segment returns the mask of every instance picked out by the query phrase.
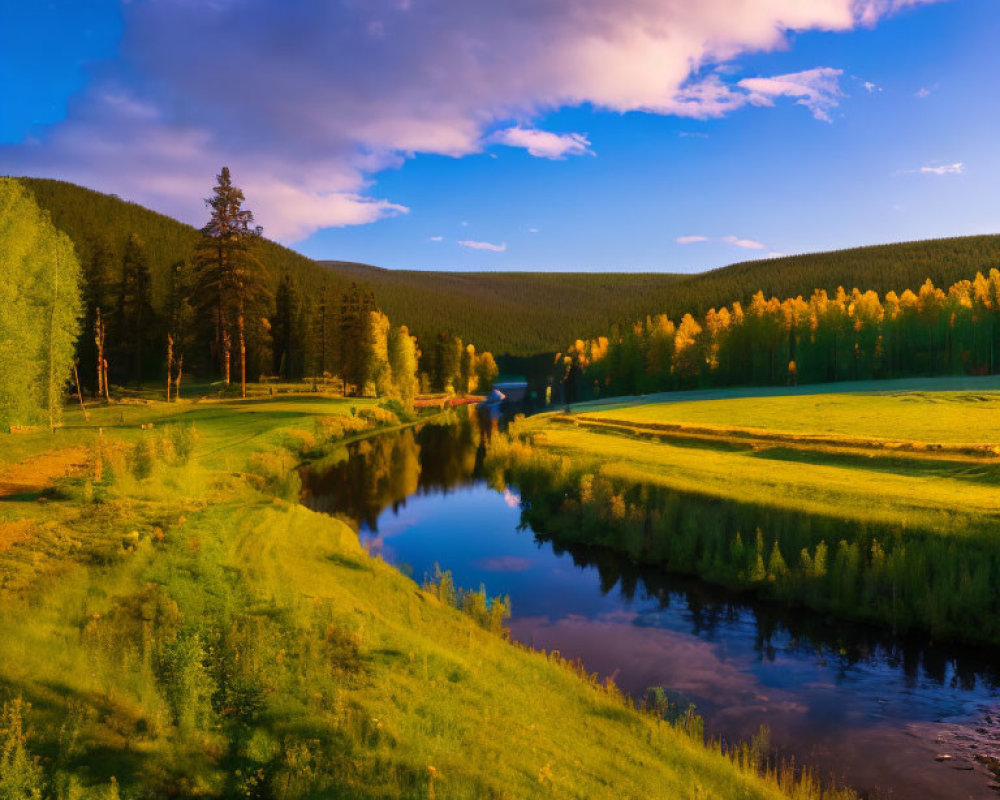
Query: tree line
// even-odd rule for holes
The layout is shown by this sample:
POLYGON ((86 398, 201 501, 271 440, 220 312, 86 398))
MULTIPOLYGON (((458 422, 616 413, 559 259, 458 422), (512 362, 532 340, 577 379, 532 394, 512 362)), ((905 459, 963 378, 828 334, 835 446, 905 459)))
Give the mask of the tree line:
MULTIPOLYGON (((371 293, 353 284, 345 288, 338 280, 304 280, 291 268, 276 280, 270 268, 275 245, 267 242, 227 168, 223 168, 207 204, 210 218, 185 253, 158 276, 157 260, 139 231, 129 231, 120 247, 104 237, 88 240, 81 267, 71 238, 57 228, 21 182, 2 178, 1 250, 7 301, 0 315, 0 425, 37 423, 47 408, 56 419, 70 374, 76 389, 110 401, 112 387, 164 386, 167 400, 177 398, 187 376, 216 381, 245 397, 248 382, 282 380, 339 383, 346 395, 394 397, 410 408, 418 391, 456 392, 489 391, 498 371, 493 357, 447 332, 438 332, 422 351, 406 326, 392 327, 371 293), (157 302, 157 278, 166 278, 157 302)), ((154 226, 154 236, 163 241, 164 232, 154 226)))
POLYGON ((697 387, 756 384, 773 385, 957 374, 979 375, 1000 372, 1000 271, 993 269, 986 274, 978 272, 972 280, 959 280, 944 291, 928 279, 915 291, 908 289, 900 293, 837 289, 833 294, 818 288, 806 299, 799 295, 781 300, 758 291, 745 306, 739 300, 697 316, 687 313, 676 322, 665 314, 651 315, 631 326, 613 326, 608 336, 576 341, 558 360, 569 400, 595 395, 644 393, 697 387))
POLYGON ((328 261, 329 268, 346 279, 360 281, 375 291, 387 313, 424 337, 444 321, 454 330, 505 357, 555 353, 565 347, 567 330, 587 339, 606 333, 612 324, 626 324, 661 312, 679 320, 687 311, 699 318, 709 310, 738 301, 747 306, 758 289, 767 296, 792 297, 822 288, 833 294, 838 286, 853 286, 882 293, 902 287, 916 287, 927 278, 943 287, 1000 263, 1000 235, 986 235, 883 245, 744 262, 696 274, 647 273, 437 272, 382 269, 328 261))

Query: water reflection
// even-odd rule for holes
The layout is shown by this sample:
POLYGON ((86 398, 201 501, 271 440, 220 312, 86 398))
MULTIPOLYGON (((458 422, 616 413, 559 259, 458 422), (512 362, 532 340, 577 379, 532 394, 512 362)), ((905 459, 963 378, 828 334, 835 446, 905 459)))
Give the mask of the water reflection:
POLYGON ((882 789, 887 796, 938 798, 992 797, 984 769, 967 771, 977 753, 995 750, 1000 733, 990 709, 1000 704, 1000 666, 994 654, 967 648, 937 646, 919 638, 895 639, 883 630, 836 622, 774 604, 756 603, 703 583, 634 564, 619 554, 598 547, 564 546, 525 526, 517 493, 489 490, 481 476, 483 445, 495 427, 474 412, 447 426, 428 426, 352 445, 328 463, 303 471, 304 502, 317 509, 348 516, 358 523, 363 542, 393 563, 410 565, 418 579, 438 562, 452 570, 458 583, 512 596, 512 633, 521 641, 583 659, 590 670, 613 676, 622 687, 638 695, 651 685, 663 685, 696 704, 714 735, 748 737, 763 723, 771 725, 773 741, 800 761, 806 760, 862 789, 882 789), (942 751, 956 755, 951 763, 934 760, 942 751))

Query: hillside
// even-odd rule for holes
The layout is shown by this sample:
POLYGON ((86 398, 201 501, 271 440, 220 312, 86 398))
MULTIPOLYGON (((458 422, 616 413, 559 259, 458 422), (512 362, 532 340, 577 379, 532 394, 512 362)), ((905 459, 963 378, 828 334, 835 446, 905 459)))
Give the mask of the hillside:
POLYGON ((605 334, 611 324, 639 320, 648 314, 665 312, 675 319, 687 312, 696 314, 737 300, 746 303, 757 290, 780 297, 811 294, 815 287, 833 291, 840 285, 883 292, 918 287, 929 277, 940 287, 1000 265, 1000 235, 976 236, 891 244, 739 263, 692 275, 654 273, 468 273, 391 270, 342 262, 320 262, 334 272, 372 287, 389 318, 408 324, 416 333, 440 327, 445 319, 457 334, 495 352, 520 356, 560 350, 573 338, 605 334))
MULTIPOLYGON (((86 264, 92 259, 95 249, 102 246, 110 253, 113 263, 120 263, 126 240, 131 233, 137 233, 143 241, 150 260, 154 306, 159 307, 165 298, 170 266, 190 256, 199 235, 197 229, 137 204, 66 182, 39 178, 18 178, 20 182, 32 192, 39 205, 49 212, 55 225, 73 240, 82 264, 86 264)), ((293 273, 307 292, 318 288, 325 277, 335 285, 343 282, 337 274, 322 270, 315 262, 287 248, 265 239, 260 244, 259 256, 275 285, 285 273, 293 273)), ((211 187, 206 185, 205 195, 211 187)))
MULTIPOLYGON (((268 240, 261 243, 261 257, 275 284, 286 272, 296 276, 305 296, 315 296, 324 280, 335 294, 344 291, 353 281, 372 289, 388 317, 427 337, 444 327, 482 348, 503 355, 523 356, 560 351, 573 338, 605 334, 611 324, 635 321, 649 314, 666 312, 675 318, 739 300, 744 303, 758 290, 781 297, 810 294, 815 287, 834 291, 838 285, 883 291, 916 288, 929 277, 940 287, 1000 264, 1000 235, 985 235, 874 246, 740 263, 693 275, 656 273, 435 272, 386 269, 347 261, 314 261, 268 240)), ((195 228, 120 198, 61 181, 23 177, 23 181, 60 229, 72 238, 85 265, 97 247, 106 247, 117 263, 129 233, 139 233, 151 259, 154 304, 159 305, 165 295, 169 266, 188 256, 199 234, 195 228)))

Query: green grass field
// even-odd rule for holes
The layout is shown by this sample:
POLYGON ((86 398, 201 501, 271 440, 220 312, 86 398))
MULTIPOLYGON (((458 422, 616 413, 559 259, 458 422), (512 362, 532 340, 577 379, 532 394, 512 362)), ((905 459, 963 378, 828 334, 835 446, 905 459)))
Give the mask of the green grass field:
POLYGON ((606 403, 580 404, 575 410, 590 415, 634 423, 666 423, 723 428, 737 428, 783 433, 956 444, 1000 444, 1000 379, 994 377, 917 379, 860 383, 844 387, 836 384, 785 390, 720 390, 709 392, 683 392, 643 398, 632 404, 606 403))
MULTIPOLYGON (((341 440, 367 433, 345 421, 364 415, 356 402, 304 398, 266 402, 123 406, 93 409, 89 424, 73 410, 57 434, 4 435, 0 470, 9 476, 53 452, 82 451, 82 468, 40 493, 0 497, 0 754, 0 797, 78 798, 127 797, 378 798, 775 798, 785 796, 774 776, 762 778, 658 717, 634 711, 616 689, 603 687, 555 657, 518 648, 363 551, 349 526, 295 504, 298 460, 332 436, 341 440)), ((396 422, 373 413, 367 431, 390 428, 396 422)), ((797 797, 820 797, 820 791, 799 786, 797 797)))

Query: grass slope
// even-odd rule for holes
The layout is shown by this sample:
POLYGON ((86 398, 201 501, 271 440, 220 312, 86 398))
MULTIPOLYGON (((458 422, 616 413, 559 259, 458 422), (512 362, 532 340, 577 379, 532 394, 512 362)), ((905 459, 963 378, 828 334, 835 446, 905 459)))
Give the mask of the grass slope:
POLYGON ((638 273, 447 272, 387 270, 360 264, 330 261, 321 263, 334 272, 372 287, 389 317, 408 325, 420 335, 446 324, 460 336, 498 354, 521 356, 563 350, 573 339, 606 335, 612 323, 631 323, 653 313, 667 313, 677 320, 686 312, 697 314, 739 300, 745 304, 759 289, 769 296, 809 296, 816 287, 832 292, 839 286, 879 291, 917 289, 927 278, 944 287, 1000 264, 1000 235, 988 235, 892 244, 739 263, 698 274, 638 273))
POLYGON ((0 734, 11 747, 0 764, 0 785, 19 797, 40 786, 46 797, 147 797, 400 798, 537 797, 778 799, 776 781, 759 779, 668 723, 630 710, 619 694, 571 671, 560 659, 512 646, 362 550, 354 532, 343 523, 278 499, 274 492, 294 495, 294 452, 318 446, 324 433, 353 418, 347 402, 307 398, 277 402, 139 406, 96 410, 88 427, 74 410, 59 433, 5 438, 0 457, 9 471, 19 460, 96 445, 96 425, 104 429, 104 478, 95 481, 92 461, 83 475, 63 481, 45 505, 30 498, 6 498, 0 505, 0 529, 17 525, 19 535, 0 547, 0 692, 8 706, 0 734), (186 463, 166 447, 141 478, 141 447, 194 422, 198 443, 186 463), (22 742, 18 714, 28 735, 22 742))

